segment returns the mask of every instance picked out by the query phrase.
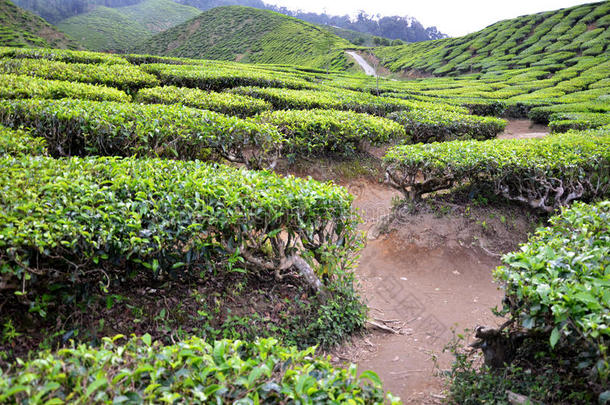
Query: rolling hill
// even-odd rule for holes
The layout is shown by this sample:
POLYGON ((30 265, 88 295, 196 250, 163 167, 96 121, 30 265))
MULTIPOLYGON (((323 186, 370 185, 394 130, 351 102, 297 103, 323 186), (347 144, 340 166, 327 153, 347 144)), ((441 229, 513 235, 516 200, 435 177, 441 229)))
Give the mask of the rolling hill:
POLYGON ((347 41, 315 25, 271 11, 239 6, 226 6, 210 10, 187 22, 159 34, 139 45, 134 51, 142 53, 150 53, 159 55, 259 63, 291 64, 311 67, 330 68, 345 68, 348 62, 342 50, 353 45, 347 41))
POLYGON ((330 26, 354 31, 367 34, 392 39, 400 39, 407 42, 426 41, 448 37, 446 35, 438 31, 436 27, 424 27, 417 19, 407 16, 385 16, 381 18, 374 15, 369 15, 364 12, 360 12, 355 20, 347 15, 340 16, 323 13, 307 12, 299 10, 296 11, 285 7, 268 4, 260 0, 174 0, 182 4, 190 5, 204 11, 217 7, 236 5, 245 6, 274 11, 312 23, 323 26, 330 26))
POLYGON ((411 71, 439 76, 446 75, 458 75, 471 72, 483 72, 525 68, 540 66, 556 71, 575 64, 581 56, 595 57, 609 54, 610 34, 610 2, 606 1, 524 16, 496 23, 482 30, 463 37, 409 44, 402 46, 378 48, 375 53, 391 71, 411 71))
POLYGON ((64 19, 90 11, 99 6, 112 7, 122 7, 132 5, 138 3, 143 0, 14 0, 15 4, 20 7, 33 12, 52 24, 56 24, 64 19))
POLYGON ((333 34, 338 36, 347 40, 353 44, 359 46, 365 46, 369 47, 376 46, 375 42, 375 38, 390 41, 389 39, 385 38, 380 38, 368 33, 365 33, 339 27, 327 25, 320 25, 325 29, 333 34))
POLYGON ((116 8, 100 6, 86 13, 77 15, 66 19, 58 23, 59 28, 78 40, 90 50, 105 51, 126 51, 134 44, 142 41, 150 37, 155 33, 162 31, 177 25, 199 14, 199 10, 192 7, 181 5, 169 0, 145 0, 133 5, 116 8))
POLYGON ((73 40, 36 15, 17 6, 8 0, 0 0, 0 45, 5 46, 34 47, 47 47, 76 49, 80 46, 73 40))

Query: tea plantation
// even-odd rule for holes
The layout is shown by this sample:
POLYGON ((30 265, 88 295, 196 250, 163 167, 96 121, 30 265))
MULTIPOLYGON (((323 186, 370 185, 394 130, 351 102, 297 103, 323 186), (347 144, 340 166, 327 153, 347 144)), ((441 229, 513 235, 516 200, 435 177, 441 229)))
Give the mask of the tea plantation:
MULTIPOLYGON (((358 252, 365 243, 351 193, 336 184, 288 175, 296 163, 313 165, 328 159, 354 166, 375 147, 382 150, 377 172, 412 205, 465 186, 489 189, 495 199, 535 213, 542 226, 518 251, 505 255, 495 274, 506 290, 503 313, 509 321, 499 333, 507 339, 527 339, 536 350, 536 367, 575 383, 557 392, 551 382, 531 398, 556 403, 605 403, 610 397, 610 293, 610 59, 608 33, 610 2, 601 2, 504 21, 468 36, 372 50, 389 70, 430 77, 405 80, 369 77, 345 72, 341 44, 314 56, 329 69, 312 68, 302 53, 277 65, 251 50, 247 60, 254 64, 140 54, 122 55, 49 48, 21 48, 9 40, 0 53, 0 403, 233 403, 237 404, 400 403, 373 372, 341 367, 320 354, 363 330, 369 315, 354 278, 358 252), (551 133, 543 138, 497 139, 514 117, 548 125, 551 133)), ((457 403, 505 402, 506 390, 520 391, 539 383, 518 368, 531 353, 514 349, 514 363, 502 377, 459 356, 454 365, 448 400, 457 403)), ((321 38, 306 25, 302 27, 312 38, 311 50, 319 51, 321 38)), ((207 49, 211 58, 234 50, 228 44, 207 49)), ((170 55, 191 55, 185 46, 170 55)), ((168 44, 148 43, 152 51, 168 44)))

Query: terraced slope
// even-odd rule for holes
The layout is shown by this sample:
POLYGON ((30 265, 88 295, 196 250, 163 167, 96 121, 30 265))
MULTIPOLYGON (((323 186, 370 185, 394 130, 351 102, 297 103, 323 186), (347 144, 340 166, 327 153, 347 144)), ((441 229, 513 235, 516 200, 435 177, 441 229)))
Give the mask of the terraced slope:
POLYGON ((463 37, 416 43, 402 46, 376 49, 375 53, 391 71, 409 71, 437 75, 458 75, 471 72, 482 72, 535 67, 551 68, 555 71, 574 65, 582 57, 608 56, 610 52, 608 48, 610 41, 610 2, 606 1, 524 16, 518 18, 499 22, 477 32, 463 37))
POLYGON ((100 6, 86 13, 65 19, 58 24, 59 28, 78 40, 90 50, 103 51, 126 51, 136 43, 143 41, 157 33, 177 25, 199 14, 198 10, 192 7, 181 5, 169 0, 145 0, 134 5, 116 8, 112 8, 100 6))
POLYGON ((32 13, 18 7, 9 0, 0 0, 0 45, 4 46, 37 47, 72 48, 73 49, 78 48, 78 44, 73 40, 61 32, 56 29, 41 18, 32 13))
POLYGON ((172 56, 261 63, 290 64, 312 67, 343 68, 349 63, 341 50, 352 45, 349 42, 315 25, 274 12, 239 6, 229 6, 212 9, 185 23, 157 35, 138 46, 135 52, 172 56))

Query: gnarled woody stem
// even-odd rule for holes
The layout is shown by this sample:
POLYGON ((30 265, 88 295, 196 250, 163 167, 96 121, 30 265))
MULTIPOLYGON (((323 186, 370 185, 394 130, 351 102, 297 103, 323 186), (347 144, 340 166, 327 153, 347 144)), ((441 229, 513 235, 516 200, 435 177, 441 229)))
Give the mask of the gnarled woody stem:
POLYGON ((314 271, 304 259, 297 255, 293 255, 282 258, 279 264, 275 264, 264 260, 253 255, 246 251, 239 252, 247 262, 257 267, 269 270, 274 270, 277 278, 282 279, 281 271, 294 267, 299 273, 310 287, 324 298, 326 298, 327 292, 324 285, 317 276, 314 271))

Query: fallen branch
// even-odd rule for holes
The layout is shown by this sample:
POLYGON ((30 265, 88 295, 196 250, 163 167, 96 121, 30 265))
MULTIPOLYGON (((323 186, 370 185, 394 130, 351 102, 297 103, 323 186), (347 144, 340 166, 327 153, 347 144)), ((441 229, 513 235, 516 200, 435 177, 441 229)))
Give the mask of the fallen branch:
POLYGON ((398 334, 401 332, 400 331, 395 329, 379 323, 374 321, 368 320, 367 323, 374 327, 386 332, 394 334, 398 334))
POLYGON ((378 321, 384 323, 384 324, 391 323, 399 322, 401 320, 397 319, 393 319, 387 320, 379 318, 372 318, 376 321, 378 321))
POLYGON ((529 397, 519 394, 507 390, 506 392, 508 397, 508 400, 511 405, 529 405, 540 404, 537 402, 532 401, 529 397))

